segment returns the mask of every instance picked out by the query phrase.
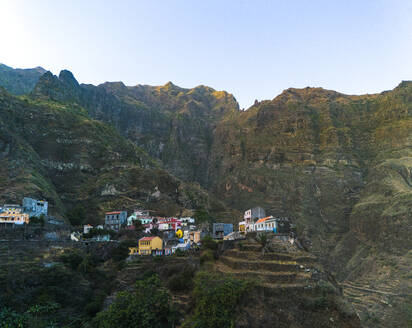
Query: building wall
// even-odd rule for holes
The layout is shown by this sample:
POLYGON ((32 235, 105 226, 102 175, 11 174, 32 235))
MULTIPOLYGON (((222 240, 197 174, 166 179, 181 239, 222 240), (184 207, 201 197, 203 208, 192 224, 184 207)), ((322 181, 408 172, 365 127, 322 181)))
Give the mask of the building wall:
POLYGON ((38 217, 41 215, 46 215, 47 217, 48 211, 48 202, 46 201, 42 201, 26 197, 24 198, 23 199, 23 205, 24 211, 28 213, 30 216, 34 216, 38 217))
POLYGON ((29 215, 26 213, 22 213, 21 210, 13 211, 15 210, 7 210, 0 214, 0 223, 19 224, 28 224, 29 222, 29 215))
POLYGON ((162 250, 163 246, 163 242, 161 238, 159 237, 154 237, 153 239, 149 240, 139 240, 139 255, 150 255, 153 249, 154 250, 162 250))

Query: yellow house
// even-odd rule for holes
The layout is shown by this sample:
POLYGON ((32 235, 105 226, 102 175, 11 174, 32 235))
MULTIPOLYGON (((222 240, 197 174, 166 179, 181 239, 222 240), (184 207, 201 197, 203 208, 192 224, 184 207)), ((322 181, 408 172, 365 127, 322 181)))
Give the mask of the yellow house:
POLYGON ((10 206, 5 206, 2 213, 0 213, 0 223, 5 223, 20 224, 18 225, 24 224, 28 224, 29 222, 29 215, 25 213, 23 213, 21 208, 19 206, 15 205, 8 205, 10 206))
POLYGON ((240 223, 239 221, 239 232, 244 233, 246 232, 246 223, 245 221, 241 221, 240 223))
POLYGON ((154 237, 144 237, 139 240, 139 255, 151 255, 153 250, 162 250, 163 246, 163 242, 161 238, 156 236, 154 237))
POLYGON ((129 247, 129 255, 137 255, 138 253, 138 247, 129 247))

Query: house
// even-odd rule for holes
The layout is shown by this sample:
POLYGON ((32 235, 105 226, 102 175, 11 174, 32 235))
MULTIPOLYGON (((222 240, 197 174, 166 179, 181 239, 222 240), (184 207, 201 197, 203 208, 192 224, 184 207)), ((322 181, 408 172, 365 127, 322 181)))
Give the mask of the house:
POLYGON ((190 249, 190 243, 181 243, 177 244, 178 245, 172 247, 173 252, 174 254, 177 250, 186 251, 190 249))
POLYGON ((132 215, 127 218, 127 225, 129 226, 133 225, 133 221, 138 220, 140 220, 143 225, 151 223, 153 219, 149 215, 149 211, 145 210, 136 210, 132 215))
POLYGON ((86 234, 88 234, 89 233, 92 228, 93 230, 93 226, 89 224, 85 225, 84 225, 83 229, 83 233, 86 234))
POLYGON ((111 230, 118 231, 122 228, 121 227, 125 225, 127 221, 127 212, 125 211, 115 211, 113 212, 107 212, 105 218, 105 226, 106 228, 111 230))
POLYGON ((138 255, 139 251, 138 252, 139 248, 137 247, 129 247, 129 255, 138 255))
POLYGON ((233 224, 223 223, 213 223, 213 233, 212 237, 215 239, 223 239, 223 237, 227 235, 232 232, 233 232, 233 224))
POLYGON ((70 240, 78 242, 80 241, 81 235, 79 232, 72 232, 70 236, 70 240))
POLYGON ((180 218, 180 220, 182 224, 182 226, 187 226, 194 225, 195 221, 195 219, 190 217, 182 217, 184 218, 180 218))
POLYGON ((15 225, 19 225, 28 224, 29 222, 29 216, 27 213, 23 213, 23 211, 22 207, 18 205, 13 205, 7 204, 3 206, 3 210, 0 214, 0 224, 4 224, 6 225, 10 224, 15 225))
POLYGON ((105 242, 110 241, 111 238, 110 234, 107 234, 103 235, 97 235, 91 238, 92 241, 105 242))
POLYGON ((181 221, 175 218, 169 218, 165 219, 159 220, 158 229, 162 231, 163 230, 172 230, 176 231, 181 228, 182 224, 181 221))
POLYGON ((253 226, 255 222, 259 219, 266 217, 265 210, 261 207, 257 207, 253 208, 246 211, 245 211, 244 215, 245 227, 246 232, 251 231, 253 231, 253 226))
POLYGON ((253 231, 272 231, 276 232, 277 226, 276 219, 272 217, 274 216, 270 216, 268 217, 262 218, 256 221, 253 228, 253 231))
POLYGON ((240 223, 239 221, 238 227, 239 225, 238 231, 242 233, 245 233, 246 231, 246 221, 241 221, 240 223))
POLYGON ((254 225, 254 230, 252 231, 270 231, 279 234, 285 234, 290 233, 291 229, 290 223, 288 218, 275 218, 272 216, 268 216, 270 217, 263 218, 258 220, 254 225))
POLYGON ((190 231, 189 233, 189 237, 190 243, 195 244, 196 244, 200 243, 201 239, 201 231, 190 231))
POLYGON ((225 240, 232 240, 245 239, 245 237, 243 233, 237 231, 233 231, 235 232, 230 233, 222 238, 225 240))
POLYGON ((29 216, 33 216, 38 217, 41 215, 47 216, 48 212, 48 202, 43 200, 39 200, 27 197, 23 197, 23 211, 29 215, 29 216))
POLYGON ((163 241, 160 237, 156 236, 152 237, 144 237, 140 239, 139 240, 139 255, 151 255, 153 251, 157 251, 160 250, 160 252, 163 248, 163 241))

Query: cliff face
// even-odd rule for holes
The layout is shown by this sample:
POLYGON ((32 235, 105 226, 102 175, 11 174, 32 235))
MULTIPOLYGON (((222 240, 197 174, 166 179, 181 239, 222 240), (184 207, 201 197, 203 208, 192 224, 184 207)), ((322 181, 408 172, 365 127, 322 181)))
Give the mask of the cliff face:
POLYGON ((216 91, 210 87, 201 86, 191 89, 186 89, 175 86, 170 82, 163 86, 156 87, 140 85, 133 87, 128 87, 120 82, 105 83, 96 87, 91 85, 79 85, 70 72, 62 71, 58 78, 49 73, 42 76, 31 95, 33 99, 50 99, 61 102, 77 103, 87 109, 91 117, 115 126, 119 133, 147 151, 152 156, 160 159, 164 167, 173 174, 187 181, 196 181, 205 186, 207 182, 207 174, 210 152, 213 141, 213 129, 223 119, 235 114, 238 110, 238 104, 233 96, 223 91, 216 91))
POLYGON ((57 102, 49 99, 15 98, 2 89, 0 96, 0 121, 1 173, 0 202, 21 202, 22 197, 27 195, 49 199, 53 215, 64 216, 69 209, 80 204, 87 210, 87 222, 96 223, 102 221, 104 211, 115 208, 124 208, 130 211, 137 206, 144 206, 156 211, 159 215, 177 214, 182 210, 203 207, 225 210, 221 203, 210 199, 207 193, 197 184, 184 182, 162 170, 156 160, 152 159, 145 151, 123 137, 112 127, 91 118, 85 109, 75 104, 57 102))

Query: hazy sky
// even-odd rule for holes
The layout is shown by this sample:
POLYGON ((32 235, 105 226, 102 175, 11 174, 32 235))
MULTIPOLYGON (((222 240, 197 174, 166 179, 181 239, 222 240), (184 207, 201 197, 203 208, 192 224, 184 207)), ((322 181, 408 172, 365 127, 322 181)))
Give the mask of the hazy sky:
POLYGON ((62 69, 69 69, 80 82, 98 84, 107 81, 123 81, 128 85, 142 84, 161 85, 169 81, 183 87, 192 87, 202 84, 233 93, 243 107, 249 107, 255 99, 271 99, 288 87, 320 86, 351 94, 372 93, 394 88, 401 80, 412 79, 412 1, 382 0, 269 1, 211 0, 118 1, 0 0, 0 62, 10 66, 23 68, 41 66, 57 74, 62 69))

